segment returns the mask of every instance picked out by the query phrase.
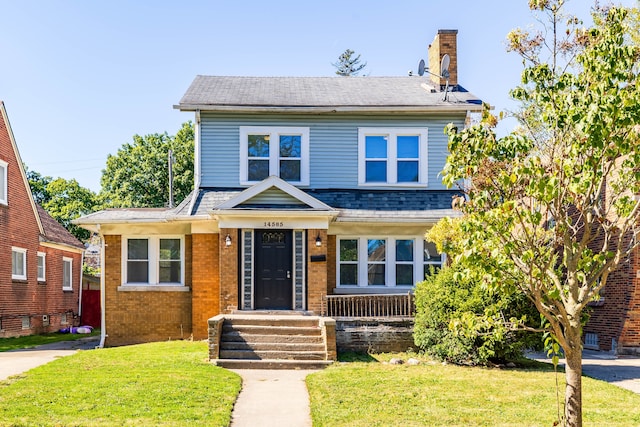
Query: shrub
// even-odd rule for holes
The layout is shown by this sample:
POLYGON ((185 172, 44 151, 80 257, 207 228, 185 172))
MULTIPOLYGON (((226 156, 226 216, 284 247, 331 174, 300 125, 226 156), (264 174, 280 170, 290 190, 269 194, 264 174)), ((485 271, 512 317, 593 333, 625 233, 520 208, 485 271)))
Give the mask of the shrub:
POLYGON ((416 286, 416 314, 414 332, 414 340, 417 346, 433 357, 456 364, 469 364, 473 365, 502 362, 519 358, 525 348, 539 346, 542 341, 538 334, 514 330, 514 325, 520 321, 532 326, 539 316, 535 308, 523 295, 513 294, 491 294, 483 288, 480 279, 473 275, 463 274, 460 266, 453 265, 427 277, 427 279, 416 286))

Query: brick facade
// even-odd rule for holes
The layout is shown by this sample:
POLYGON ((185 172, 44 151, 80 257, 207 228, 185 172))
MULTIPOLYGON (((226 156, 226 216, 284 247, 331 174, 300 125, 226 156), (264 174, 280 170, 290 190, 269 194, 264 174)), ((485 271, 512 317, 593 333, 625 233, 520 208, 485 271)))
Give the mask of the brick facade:
POLYGON ((218 242, 220 273, 220 313, 228 314, 239 308, 239 297, 238 292, 239 284, 238 257, 240 245, 240 237, 237 229, 220 229, 218 242), (231 245, 227 246, 225 241, 227 234, 231 239, 231 245))
POLYGON ((106 308, 105 313, 107 338, 105 342, 106 346, 113 346, 165 340, 190 338, 192 331, 192 321, 191 306, 192 292, 152 291, 124 291, 117 289, 122 285, 121 274, 121 236, 113 235, 104 236, 106 248, 105 253, 105 302, 106 308))
POLYGON ((192 313, 193 335, 194 339, 206 339, 208 334, 208 319, 220 313, 220 270, 219 265, 220 257, 219 234, 193 234, 192 239, 192 272, 193 276, 192 285, 192 313))
POLYGON ((15 147, 3 104, 0 101, 0 160, 7 163, 7 205, 0 203, 0 337, 12 337, 57 331, 61 328, 72 325, 78 314, 80 281, 82 264, 81 243, 71 237, 76 246, 65 251, 65 245, 40 243, 47 240, 39 224, 40 215, 31 200, 31 194, 27 187, 21 166, 21 160, 15 147), (26 280, 16 280, 12 278, 12 247, 26 250, 26 280), (63 256, 72 259, 72 290, 68 291, 62 289, 62 281, 63 256), (37 281, 37 252, 45 253, 45 281, 37 281), (23 327, 23 319, 28 319, 28 327, 23 327), (43 315, 48 319, 48 323, 44 320, 43 315))
POLYGON ((322 297, 328 294, 327 281, 327 268, 328 252, 329 248, 326 230, 314 230, 312 229, 307 231, 307 302, 307 310, 320 314, 322 306, 322 297), (312 257, 325 255, 325 261, 312 261, 312 257), (320 247, 316 246, 316 237, 320 237, 322 244, 320 247))

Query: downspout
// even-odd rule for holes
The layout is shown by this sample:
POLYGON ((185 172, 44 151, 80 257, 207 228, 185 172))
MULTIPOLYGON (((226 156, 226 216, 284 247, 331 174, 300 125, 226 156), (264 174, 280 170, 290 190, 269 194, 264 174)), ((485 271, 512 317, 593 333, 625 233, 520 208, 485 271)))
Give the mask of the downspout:
POLYGON ((195 122, 194 147, 194 189, 191 200, 189 208, 189 215, 193 214, 193 210, 195 206, 196 201, 198 197, 198 189, 200 188, 201 180, 200 154, 201 150, 201 117, 200 110, 195 110, 195 116, 196 124, 195 122))
POLYGON ((101 329, 100 342, 97 348, 103 348, 105 343, 106 337, 106 319, 105 308, 106 304, 105 287, 105 251, 106 247, 105 240, 103 235, 100 231, 100 226, 98 223, 99 236, 101 240, 101 245, 100 264, 101 268, 100 281, 100 296, 101 318, 101 329))
POLYGON ((78 315, 81 319, 82 311, 82 305, 83 283, 83 269, 85 253, 84 249, 81 254, 80 273, 79 295, 79 304, 78 315))

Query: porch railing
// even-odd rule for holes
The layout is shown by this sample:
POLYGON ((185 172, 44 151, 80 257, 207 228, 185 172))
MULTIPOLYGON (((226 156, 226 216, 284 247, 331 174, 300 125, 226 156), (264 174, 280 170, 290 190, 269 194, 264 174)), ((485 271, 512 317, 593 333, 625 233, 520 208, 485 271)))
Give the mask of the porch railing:
POLYGON ((365 318, 404 317, 413 317, 415 312, 415 298, 409 291, 407 294, 388 294, 366 295, 324 295, 322 301, 322 315, 328 317, 361 317, 365 318))

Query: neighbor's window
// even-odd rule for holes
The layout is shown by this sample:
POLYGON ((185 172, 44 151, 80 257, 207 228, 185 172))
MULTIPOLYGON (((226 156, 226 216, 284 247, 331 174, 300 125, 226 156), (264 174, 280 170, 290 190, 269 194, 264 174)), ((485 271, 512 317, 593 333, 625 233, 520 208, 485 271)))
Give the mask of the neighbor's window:
POLYGON ((22 327, 23 331, 25 329, 30 329, 31 327, 30 317, 28 316, 22 316, 21 319, 22 327))
POLYGON ((72 283, 72 273, 73 259, 71 258, 63 257, 63 290, 73 290, 72 283))
POLYGON ((183 262, 184 258, 184 245, 182 237, 154 237, 144 238, 126 238, 126 245, 122 248, 127 252, 122 254, 127 263, 123 267, 123 282, 129 284, 182 284, 184 280, 183 262))
POLYGON ((242 185, 261 181, 272 175, 277 176, 286 181, 297 184, 308 185, 309 181, 309 129, 293 127, 240 127, 241 166, 240 179, 242 185))
POLYGON ((0 159, 0 204, 8 204, 7 189, 8 185, 7 182, 8 178, 7 177, 7 170, 8 164, 0 159))
POLYGON ((45 281, 46 279, 46 253, 41 252, 37 252, 37 280, 40 281, 45 281))
POLYGON ((420 237, 375 236, 375 237, 360 236, 356 237, 338 237, 337 286, 352 287, 393 287, 398 286, 409 287, 414 286, 416 282, 424 280, 425 274, 429 274, 432 268, 439 269, 443 261, 443 255, 436 252, 434 244, 425 241, 420 237))
POLYGON ((19 280, 27 280, 27 262, 26 258, 27 250, 22 248, 12 247, 12 279, 19 280))
POLYGON ((419 185, 423 186, 427 184, 427 129, 379 128, 359 128, 358 138, 359 148, 359 168, 358 172, 359 184, 366 185, 391 185, 408 186, 419 185))

